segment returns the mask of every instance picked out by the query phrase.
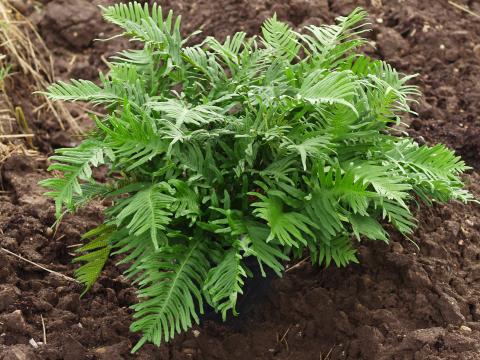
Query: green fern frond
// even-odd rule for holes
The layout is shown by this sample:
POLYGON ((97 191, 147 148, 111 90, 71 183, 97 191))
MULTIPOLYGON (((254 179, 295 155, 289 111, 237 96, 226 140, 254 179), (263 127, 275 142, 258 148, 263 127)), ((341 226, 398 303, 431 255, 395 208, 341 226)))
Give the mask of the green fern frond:
POLYGON ((112 229, 108 226, 103 226, 103 225, 84 234, 81 238, 85 239, 95 237, 87 244, 78 249, 77 252, 86 254, 78 256, 72 261, 77 262, 83 262, 85 263, 75 270, 75 277, 86 286, 82 294, 83 295, 92 287, 100 275, 109 257, 111 249, 110 238, 112 229))
POLYGON ((266 265, 273 270, 279 277, 284 269, 282 262, 288 261, 290 258, 281 251, 279 245, 274 243, 273 241, 267 242, 270 232, 269 228, 257 222, 250 221, 245 224, 248 236, 247 238, 251 243, 248 254, 257 257, 263 277, 266 276, 262 264, 266 265))
POLYGON ((412 234, 417 224, 415 219, 409 210, 402 205, 392 201, 385 200, 383 201, 378 201, 377 206, 381 208, 383 217, 393 224, 395 228, 403 234, 408 235, 412 234))
POLYGON ((73 211, 76 205, 73 201, 75 195, 82 195, 83 192, 80 183, 81 180, 90 181, 92 174, 91 166, 96 167, 104 163, 105 146, 102 142, 91 140, 87 140, 76 148, 71 149, 67 148, 57 149, 54 156, 50 157, 50 161, 56 161, 47 169, 50 171, 55 170, 63 173, 63 177, 57 177, 41 181, 40 185, 52 190, 45 194, 55 198, 56 212, 57 217, 60 217, 64 204, 68 210, 73 211))
POLYGON ((342 221, 344 217, 338 205, 338 201, 335 197, 333 192, 328 188, 317 186, 313 190, 308 201, 305 206, 305 212, 312 223, 316 224, 319 230, 318 236, 322 241, 327 241, 338 234, 343 228, 342 221))
POLYGON ((311 256, 313 264, 322 265, 328 267, 333 262, 338 267, 343 267, 351 263, 358 263, 358 260, 356 256, 356 250, 352 246, 351 242, 348 236, 344 235, 331 239, 329 243, 321 243, 317 245, 317 248, 312 251, 311 256))
POLYGON ((224 64, 228 66, 233 76, 239 69, 240 61, 240 53, 243 48, 245 43, 246 33, 242 32, 238 32, 232 36, 227 36, 223 44, 222 44, 216 39, 212 37, 207 37, 204 43, 206 45, 212 50, 214 51, 224 64))
POLYGON ((253 203, 251 204, 255 208, 252 213, 261 219, 267 222, 271 231, 269 236, 266 241, 267 242, 276 239, 283 245, 288 246, 299 247, 299 243, 307 244, 305 237, 307 235, 313 236, 311 228, 315 228, 317 225, 303 214, 296 212, 284 212, 281 200, 275 197, 267 197, 258 193, 251 192, 250 195, 256 196, 262 201, 253 203))
POLYGON ((107 7, 102 7, 104 18, 108 21, 119 26, 125 30, 125 35, 133 37, 133 39, 138 40, 166 52, 178 66, 182 62, 181 58, 180 49, 182 44, 180 32, 180 26, 181 18, 177 17, 174 21, 172 10, 164 19, 162 8, 155 3, 150 9, 147 3, 143 5, 136 2, 132 2, 127 4, 117 4, 107 7))
POLYGON ((162 232, 171 221, 171 213, 169 210, 170 205, 176 200, 171 194, 172 191, 169 185, 165 183, 159 183, 151 186, 120 202, 121 211, 117 215, 117 226, 125 226, 129 230, 130 234, 138 237, 148 232, 155 249, 158 250, 161 246, 166 245, 166 239, 162 232))
POLYGON ((318 26, 310 25, 305 27, 309 34, 300 34, 301 39, 306 43, 308 52, 313 61, 320 61, 323 66, 333 68, 341 58, 356 48, 362 45, 366 42, 360 35, 369 30, 365 21, 368 15, 364 10, 357 8, 347 16, 341 16, 337 18, 337 24, 329 26, 318 26))
POLYGON ((381 240, 387 242, 388 240, 388 235, 381 225, 377 220, 370 216, 354 215, 353 214, 349 216, 349 221, 352 226, 353 232, 359 241, 361 236, 364 236, 372 240, 381 240))
POLYGON ((364 184, 370 184, 377 193, 387 199, 392 200, 405 207, 406 207, 405 201, 409 196, 409 192, 412 188, 410 184, 406 183, 401 175, 395 174, 394 170, 388 171, 387 166, 376 165, 365 162, 366 163, 358 164, 351 168, 357 178, 361 180, 364 184))
POLYGON ((307 157, 311 157, 313 163, 320 161, 324 161, 328 159, 328 155, 332 150, 330 147, 332 144, 329 136, 324 135, 320 135, 307 138, 298 144, 292 144, 287 146, 288 149, 296 152, 300 155, 304 171, 307 170, 307 157))
POLYGON ((47 92, 43 93, 51 99, 57 101, 83 101, 90 102, 94 104, 108 104, 116 101, 123 100, 111 89, 103 89, 91 81, 85 80, 71 80, 71 83, 67 83, 60 81, 48 87, 47 92))
POLYGON ((180 101, 172 99, 164 102, 152 101, 148 102, 145 106, 153 110, 160 112, 164 118, 173 121, 178 129, 184 125, 204 126, 211 122, 220 121, 223 119, 221 108, 215 106, 205 105, 199 105, 192 108, 185 107, 185 104, 180 101))
POLYGON ((190 218, 194 222, 201 214, 201 209, 200 209, 198 196, 196 192, 188 186, 188 184, 183 181, 177 179, 173 179, 168 182, 175 188, 175 198, 174 202, 170 205, 170 210, 175 213, 175 218, 186 217, 190 218))
POLYGON ((230 309, 234 315, 238 315, 235 306, 239 295, 242 294, 242 287, 247 274, 242 264, 242 257, 239 251, 239 244, 237 243, 225 255, 222 261, 215 267, 209 270, 207 278, 204 284, 203 290, 207 294, 207 298, 216 311, 219 311, 222 315, 224 321, 230 309))
POLYGON ((186 330, 199 321, 197 311, 203 314, 203 304, 201 292, 209 267, 209 263, 205 255, 206 249, 202 243, 202 239, 195 239, 187 246, 178 245, 161 248, 156 252, 144 258, 139 267, 141 273, 135 281, 139 287, 138 296, 141 302, 132 306, 135 312, 134 316, 136 320, 131 326, 131 331, 142 331, 143 335, 131 352, 137 351, 147 340, 158 346, 163 341, 169 341, 175 334, 186 330))
POLYGON ((354 112, 358 117, 358 112, 353 103, 353 97, 355 93, 357 85, 352 79, 348 72, 338 72, 326 73, 322 70, 318 71, 315 71, 308 75, 303 82, 298 94, 299 99, 303 99, 315 105, 318 104, 326 104, 330 105, 334 104, 338 104, 346 106, 354 112))
POLYGON ((262 26, 262 31, 265 45, 272 48, 276 56, 284 57, 290 61, 296 57, 299 51, 300 47, 297 36, 288 25, 277 20, 276 14, 271 18, 267 19, 262 26))
POLYGON ((461 159, 460 157, 455 155, 454 152, 448 149, 444 145, 440 144, 431 147, 425 146, 419 146, 411 141, 406 140, 397 143, 395 148, 386 155, 403 169, 402 170, 421 174, 432 181, 440 176, 446 179, 454 179, 456 175, 461 173, 469 169, 461 159))

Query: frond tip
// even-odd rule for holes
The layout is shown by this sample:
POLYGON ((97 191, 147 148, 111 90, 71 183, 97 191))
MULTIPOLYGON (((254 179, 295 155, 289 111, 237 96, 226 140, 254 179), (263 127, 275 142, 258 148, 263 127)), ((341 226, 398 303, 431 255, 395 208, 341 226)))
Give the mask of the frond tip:
POLYGON ((100 275, 109 257, 111 249, 110 240, 111 227, 105 226, 100 226, 86 233, 82 238, 90 238, 95 237, 90 242, 77 250, 78 253, 84 253, 83 255, 77 256, 74 260, 74 262, 83 262, 84 264, 79 267, 75 272, 76 278, 86 286, 82 294, 83 295, 92 287, 100 275))
POLYGON ((216 311, 220 311, 224 322, 226 319, 227 313, 230 309, 234 315, 238 315, 235 307, 238 296, 242 294, 242 288, 244 284, 244 279, 247 275, 245 270, 242 265, 242 257, 239 252, 238 248, 235 247, 227 253, 222 261, 215 267, 210 270, 204 285, 204 290, 210 303, 216 311))

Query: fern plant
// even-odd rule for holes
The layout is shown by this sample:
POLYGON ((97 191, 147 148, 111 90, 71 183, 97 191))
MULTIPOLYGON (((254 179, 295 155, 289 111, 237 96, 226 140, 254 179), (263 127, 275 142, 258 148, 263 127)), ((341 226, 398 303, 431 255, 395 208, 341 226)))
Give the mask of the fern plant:
POLYGON ((124 50, 111 59, 109 73, 100 75, 100 85, 84 80, 54 83, 45 94, 54 100, 88 102, 105 106, 108 115, 95 119, 96 127, 77 148, 56 150, 50 168, 61 175, 41 182, 55 200, 57 218, 86 204, 93 198, 111 198, 111 205, 106 211, 104 224, 84 235, 90 242, 79 250, 77 277, 90 289, 110 255, 123 255, 121 263, 129 264, 126 274, 138 288, 138 303, 132 305, 135 320, 130 328, 143 334, 134 351, 148 341, 158 345, 198 322, 206 302, 225 318, 231 312, 236 315, 236 304, 246 278, 252 274, 244 259, 255 257, 264 276, 266 266, 281 276, 285 263, 308 253, 314 264, 343 266, 357 261, 354 243, 362 238, 389 241, 383 225, 388 223, 408 237, 417 224, 409 208, 412 201, 467 201, 472 197, 463 187, 460 176, 468 166, 443 145, 421 146, 394 130, 402 113, 410 112, 409 102, 419 94, 418 88, 407 83, 413 77, 401 75, 387 63, 353 52, 367 42, 361 36, 368 28, 365 11, 358 9, 331 26, 308 26, 298 33, 274 16, 263 24, 261 37, 248 37, 241 31, 221 42, 211 36, 192 47, 181 37, 180 18, 162 14, 161 7, 129 3, 103 8, 104 19, 120 26, 125 35, 144 44, 141 50, 124 50), (92 176, 92 168, 102 165, 110 169, 107 183, 97 183, 92 176))

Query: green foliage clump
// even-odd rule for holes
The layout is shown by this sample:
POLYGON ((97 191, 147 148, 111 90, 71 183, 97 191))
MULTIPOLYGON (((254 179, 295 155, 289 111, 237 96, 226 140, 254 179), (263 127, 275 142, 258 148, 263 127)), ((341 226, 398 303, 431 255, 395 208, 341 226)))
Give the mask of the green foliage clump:
POLYGON ((389 223, 407 237, 417 224, 408 206, 413 201, 468 201, 471 195, 464 190, 460 176, 468 167, 444 145, 422 146, 395 131, 402 113, 410 112, 409 101, 420 93, 416 87, 407 83, 413 76, 403 76, 386 63, 352 52, 367 42, 360 35, 366 31, 366 13, 359 8, 332 26, 308 26, 298 33, 274 16, 264 23, 261 37, 248 37, 241 31, 221 42, 210 36, 196 46, 187 46, 188 40, 181 37, 180 18, 162 14, 161 8, 131 3, 103 8, 104 18, 122 28, 125 35, 144 44, 141 50, 124 50, 111 59, 109 73, 100 77, 100 85, 82 79, 56 83, 46 93, 53 100, 85 101, 105 106, 108 115, 95 119, 96 128, 77 148, 57 150, 50 168, 63 175, 42 182, 55 200, 57 217, 84 205, 94 198, 109 198, 112 204, 106 211, 104 224, 84 235, 92 240, 80 250, 78 278, 90 289, 110 255, 123 254, 121 263, 130 264, 126 274, 138 288, 139 303, 132 305, 135 320, 130 328, 143 334, 134 351, 147 342, 159 344, 198 322, 206 302, 225 318, 230 311, 236 315, 235 305, 246 278, 252 274, 244 259, 255 257, 264 276, 266 266, 281 276, 285 262, 308 253, 315 264, 344 266, 357 260, 354 242, 363 238, 385 241, 389 238, 382 224, 389 223), (97 183, 92 176, 92 168, 102 164, 109 169, 107 183, 97 183))

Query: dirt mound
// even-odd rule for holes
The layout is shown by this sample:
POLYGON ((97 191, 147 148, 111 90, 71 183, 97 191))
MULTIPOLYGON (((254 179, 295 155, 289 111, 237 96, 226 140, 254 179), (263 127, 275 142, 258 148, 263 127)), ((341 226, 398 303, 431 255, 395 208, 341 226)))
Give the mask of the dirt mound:
MULTIPOLYGON (((366 242, 359 245, 360 264, 341 269, 314 269, 306 261, 288 271, 283 278, 274 280, 265 296, 233 323, 225 325, 207 320, 192 331, 177 337, 173 343, 156 348, 147 344, 135 358, 129 355, 129 348, 139 337, 128 331, 132 315, 127 306, 136 300, 134 290, 113 264, 109 264, 101 279, 83 299, 79 297, 81 287, 76 283, 44 271, 0 250, 0 338, 0 359, 227 359, 402 359, 480 359, 480 211, 477 205, 450 204, 420 209, 420 227, 412 238, 420 247, 394 233, 390 244, 366 242), (43 343, 43 316, 47 343, 32 347, 30 339, 43 343)), ((421 74, 416 80, 426 95, 417 106, 419 118, 412 117, 410 133, 420 141, 446 143, 460 152, 475 169, 467 179, 473 192, 480 194, 478 116, 480 61, 480 21, 443 0, 403 1, 304 0, 200 1, 161 2, 183 15, 185 33, 202 27, 205 35, 225 36, 236 30, 256 31, 263 20, 274 12, 294 26, 328 21, 362 3, 370 12, 374 30, 369 36, 378 48, 369 51, 390 61, 404 72, 421 74)), ((71 276, 74 268, 70 261, 83 233, 101 220, 103 204, 95 204, 64 220, 56 234, 48 228, 54 222, 53 205, 42 196, 36 182, 47 175, 45 162, 18 156, 10 159, 1 170, 3 190, 0 194, 0 246, 51 269, 71 276)), ((61 78, 76 77, 93 78, 104 65, 101 58, 124 46, 120 40, 110 43, 91 42, 92 37, 110 36, 113 29, 98 21, 97 1, 71 0, 45 2, 39 13, 26 7, 55 55, 55 65, 61 78)), ((74 142, 67 134, 45 124, 46 141, 53 147, 74 142)), ((472 10, 480 12, 472 1, 472 10)))

